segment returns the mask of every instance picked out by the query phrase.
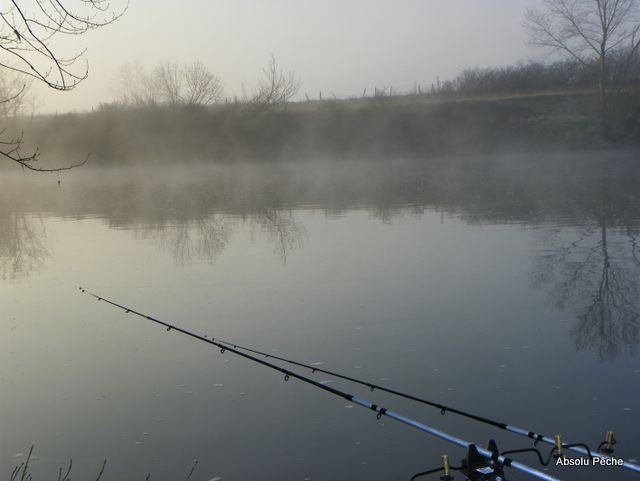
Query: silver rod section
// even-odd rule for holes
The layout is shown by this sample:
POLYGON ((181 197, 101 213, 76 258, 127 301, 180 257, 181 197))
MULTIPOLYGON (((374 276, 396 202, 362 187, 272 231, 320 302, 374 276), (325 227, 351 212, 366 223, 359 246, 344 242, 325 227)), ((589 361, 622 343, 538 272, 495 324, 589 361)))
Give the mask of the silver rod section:
MULTIPOLYGON (((360 406, 374 411, 381 415, 385 415, 395 420, 449 442, 468 449, 471 443, 428 426, 378 406, 347 393, 325 385, 299 374, 280 367, 269 362, 220 343, 214 339, 199 335, 187 330, 147 315, 80 288, 81 292, 86 293, 100 301, 103 301, 128 313, 132 313, 140 317, 161 325, 167 328, 167 331, 174 330, 180 333, 218 347, 224 352, 225 350, 285 374, 285 380, 292 377, 319 388, 325 391, 343 398, 360 406)), ((495 461, 500 464, 521 471, 544 481, 562 481, 557 478, 548 475, 523 464, 515 462, 504 456, 496 456, 495 461)), ((480 455, 487 459, 493 459, 494 454, 490 451, 482 448, 476 447, 480 455)))
MULTIPOLYGON (((507 425, 505 428, 507 431, 533 439, 535 441, 542 442, 546 444, 555 446, 556 444, 555 440, 546 436, 534 433, 512 426, 507 425)), ((566 447, 563 442, 563 449, 573 452, 585 457, 589 457, 590 455, 594 458, 607 459, 614 459, 613 457, 596 451, 589 452, 585 448, 580 446, 566 447)), ((621 467, 640 473, 640 466, 631 462, 624 460, 621 467)))
MULTIPOLYGON (((467 449, 473 444, 403 416, 334 388, 324 385, 306 377, 240 351, 235 347, 230 347, 225 341, 224 345, 212 338, 208 338, 171 324, 152 317, 87 291, 80 287, 81 292, 86 293, 100 301, 103 301, 128 313, 132 313, 138 316, 166 327, 167 331, 174 330, 188 336, 221 348, 222 352, 226 350, 233 353, 285 374, 285 380, 292 377, 348 400, 360 406, 374 411, 381 415, 385 415, 395 420, 437 437, 441 439, 467 449)), ((478 453, 485 458, 535 477, 544 481, 561 481, 561 480, 501 455, 495 457, 493 452, 476 446, 478 453)), ((525 431, 515 429, 515 433, 521 434, 525 431)))
MULTIPOLYGON (((397 421, 456 445, 468 449, 473 443, 466 441, 396 413, 388 410, 382 411, 383 409, 365 400, 353 397, 351 401, 355 404, 368 409, 373 410, 397 421)), ((509 459, 504 456, 498 456, 495 461, 502 465, 510 467, 516 470, 545 481, 562 481, 558 478, 554 477, 525 465, 509 459)), ((476 446, 478 453, 484 458, 489 460, 493 459, 494 453, 481 447, 476 446)))
MULTIPOLYGON (((502 429, 521 436, 529 438, 537 442, 542 442, 554 446, 556 445, 555 440, 541 434, 508 425, 508 424, 466 412, 412 395, 388 388, 332 371, 309 365, 269 353, 263 352, 220 339, 217 340, 234 348, 239 349, 308 369, 314 373, 317 371, 342 379, 369 387, 373 390, 375 389, 431 406, 442 410, 442 413, 449 412, 502 429)), ((591 452, 581 446, 572 446, 571 443, 563 443, 563 448, 567 450, 588 458, 613 459, 613 457, 597 452, 591 452)), ((624 460, 624 464, 611 467, 623 467, 633 471, 640 472, 640 466, 624 460)))

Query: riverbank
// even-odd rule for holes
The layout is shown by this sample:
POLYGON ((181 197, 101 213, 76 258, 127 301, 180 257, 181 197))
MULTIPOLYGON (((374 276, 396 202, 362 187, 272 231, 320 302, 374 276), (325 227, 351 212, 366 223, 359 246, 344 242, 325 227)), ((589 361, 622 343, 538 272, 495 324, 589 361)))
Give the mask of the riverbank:
MULTIPOLYGON (((189 160, 221 162, 250 160, 307 160, 319 156, 423 157, 432 155, 535 151, 594 148, 602 146, 594 113, 597 99, 593 92, 576 92, 466 98, 423 95, 300 102, 277 106, 230 104, 210 107, 168 106, 127 107, 109 104, 88 113, 36 117, 25 129, 30 144, 37 147, 51 159, 65 162, 91 153, 92 161, 104 165, 150 162, 169 162, 189 160)), ((640 144, 640 128, 624 143, 634 145, 640 144)))

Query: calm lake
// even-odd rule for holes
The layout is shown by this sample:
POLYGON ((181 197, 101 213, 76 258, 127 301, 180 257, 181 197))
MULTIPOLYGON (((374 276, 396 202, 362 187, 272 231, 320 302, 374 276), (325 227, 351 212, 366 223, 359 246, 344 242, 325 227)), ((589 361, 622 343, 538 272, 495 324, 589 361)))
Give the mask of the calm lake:
MULTIPOLYGON (((7 480, 34 443, 33 480, 54 479, 72 457, 71 478, 94 480, 104 458, 108 460, 103 480, 185 480, 195 459, 199 460, 191 480, 408 480, 414 473, 437 467, 444 452, 457 464, 465 451, 303 383, 174 332, 82 294, 78 286, 190 330, 335 371, 530 430, 597 447, 608 429, 615 431, 617 456, 640 461, 640 164, 637 151, 592 153, 466 157, 420 161, 320 160, 288 164, 196 165, 103 170, 87 167, 60 174, 0 172, 0 477, 7 480)), ((530 447, 531 441, 482 424, 316 373, 300 372, 481 446, 494 437, 502 450, 530 447)), ((550 467, 548 471, 561 479, 579 481, 638 480, 640 476, 624 469, 550 467)), ((532 453, 516 456, 517 460, 543 470, 532 453)), ((509 480, 534 479, 510 470, 509 480)))

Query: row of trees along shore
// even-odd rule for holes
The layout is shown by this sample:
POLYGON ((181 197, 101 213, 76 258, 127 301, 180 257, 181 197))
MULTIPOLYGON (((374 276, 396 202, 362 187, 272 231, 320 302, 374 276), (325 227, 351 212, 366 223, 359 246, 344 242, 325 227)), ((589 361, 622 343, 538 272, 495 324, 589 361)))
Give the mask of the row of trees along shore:
MULTIPOLYGON (((588 90, 596 87, 599 99, 598 114, 600 135, 607 140, 628 136, 632 133, 640 117, 640 7, 637 0, 543 0, 539 8, 526 10, 524 24, 530 43, 565 58, 549 64, 531 62, 503 68, 467 69, 451 81, 439 82, 424 90, 426 94, 470 95, 526 92, 588 90)), ((222 100, 222 84, 219 78, 210 73, 199 63, 181 67, 176 64, 160 64, 150 76, 141 68, 124 67, 121 73, 122 84, 127 86, 121 98, 127 104, 147 104, 161 100, 173 105, 178 103, 201 104, 222 100)), ((248 96, 244 88, 241 101, 255 105, 273 105, 287 102, 300 90, 301 82, 291 73, 283 74, 273 56, 264 70, 265 76, 253 96, 248 96)), ((387 89, 375 88, 374 97, 386 97, 387 89)), ((414 89, 413 94, 423 93, 422 89, 414 89)))
MULTIPOLYGON (((167 62, 160 63, 149 71, 144 65, 138 62, 124 64, 120 69, 115 82, 116 94, 116 103, 129 106, 178 105, 198 106, 219 103, 224 99, 224 89, 222 80, 206 68, 200 60, 190 63, 167 62)), ((278 64, 273 54, 262 71, 262 77, 249 95, 243 84, 240 101, 255 106, 270 106, 287 103, 299 92, 302 83, 293 72, 286 72, 278 64)))
MULTIPOLYGON (((116 92, 114 103, 129 106, 170 105, 211 105, 219 103, 267 104, 272 105, 283 104, 290 101, 301 89, 302 83, 293 72, 282 72, 273 56, 264 70, 264 77, 257 88, 249 94, 243 85, 240 95, 235 94, 230 97, 225 93, 223 81, 205 68, 201 61, 185 64, 166 62, 160 63, 150 71, 138 62, 123 64, 114 82, 116 92)), ((465 68, 451 80, 437 80, 428 86, 416 82, 411 88, 405 89, 389 86, 376 86, 372 89, 363 88, 361 98, 368 98, 420 96, 444 99, 460 97, 550 93, 582 93, 595 92, 594 83, 599 67, 597 60, 582 64, 570 58, 548 62, 542 62, 537 60, 521 61, 514 64, 496 67, 479 67, 465 68)), ((640 52, 636 52, 636 57, 631 60, 625 82, 630 91, 636 92, 640 87, 640 52)), ((610 60, 612 71, 618 71, 624 59, 618 57, 610 60)), ((339 100, 332 92, 323 97, 321 90, 316 100, 339 100)), ((608 81, 613 82, 616 76, 612 73, 608 81)), ((306 101, 312 101, 311 97, 305 94, 306 101)), ((357 97, 350 97, 342 100, 349 100, 357 97)))
MULTIPOLYGON (((375 88, 368 98, 375 102, 352 102, 360 98, 344 99, 342 106, 394 105, 389 99, 417 100, 446 101, 452 99, 548 93, 587 96, 598 101, 590 116, 595 127, 590 135, 608 141, 639 136, 640 108, 640 0, 541 0, 539 8, 527 10, 524 24, 530 43, 551 53, 551 62, 523 62, 507 67, 465 69, 454 79, 437 82, 426 88, 416 85, 411 92, 390 88, 375 88)), ((9 118, 23 117, 35 111, 35 104, 29 94, 28 81, 38 81, 55 90, 71 90, 87 77, 89 69, 75 66, 81 56, 60 54, 50 46, 51 39, 60 35, 77 35, 109 24, 118 19, 126 9, 115 10, 104 2, 80 2, 76 0, 21 0, 0 15, 4 22, 0 27, 0 54, 11 57, 13 62, 0 62, 0 113, 7 125, 9 118), (17 75, 28 80, 22 86, 17 75), (29 14, 33 10, 45 18, 29 14), (60 4, 67 14, 61 16, 60 4)), ((279 110, 298 98, 302 83, 294 73, 282 70, 272 55, 256 86, 248 90, 243 85, 240 94, 225 98, 223 81, 198 61, 191 63, 164 62, 148 70, 140 64, 127 64, 122 67, 116 81, 116 100, 103 108, 124 106, 128 108, 202 106, 230 103, 251 111, 279 110)), ((35 163, 40 154, 36 148, 26 153, 22 136, 7 138, 11 130, 0 130, 0 155, 33 170, 44 170, 35 163)), ((63 168, 71 168, 84 162, 79 161, 63 168)), ((339 103, 334 94, 334 108, 339 103)))
POLYGON ((595 62, 584 65, 569 59, 548 63, 524 62, 512 66, 466 69, 453 79, 435 84, 432 88, 405 92, 381 88, 370 91, 373 95, 341 99, 290 101, 301 84, 294 74, 282 71, 273 58, 260 81, 253 89, 236 97, 225 93, 222 80, 199 63, 161 63, 149 69, 135 64, 124 65, 112 102, 103 104, 90 113, 37 116, 24 127, 33 146, 40 147, 54 165, 66 159, 76 159, 91 151, 92 165, 115 165, 182 160, 205 161, 271 160, 313 158, 317 156, 412 156, 486 153, 500 151, 586 148, 612 145, 612 141, 636 144, 640 139, 640 124, 637 113, 640 102, 640 76, 636 65, 627 80, 628 88, 618 93, 616 109, 609 114, 609 137, 605 140, 601 133, 598 90, 594 88, 595 62))

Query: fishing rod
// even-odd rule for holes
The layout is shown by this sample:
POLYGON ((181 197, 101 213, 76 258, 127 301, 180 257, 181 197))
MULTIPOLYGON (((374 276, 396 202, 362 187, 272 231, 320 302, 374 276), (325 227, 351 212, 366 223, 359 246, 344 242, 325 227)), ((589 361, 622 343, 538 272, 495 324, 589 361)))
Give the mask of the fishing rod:
MULTIPOLYGON (((249 348, 216 337, 217 341, 237 349, 274 359, 310 370, 313 373, 318 372, 361 385, 369 387, 371 391, 377 390, 440 409, 442 416, 449 412, 525 437, 532 439, 535 445, 541 442, 553 446, 559 450, 566 449, 589 459, 598 458, 603 460, 612 459, 613 447, 616 443, 612 431, 608 431, 604 440, 595 451, 589 448, 586 444, 580 443, 569 444, 564 442, 556 436, 551 437, 494 420, 409 394, 329 370, 272 354, 249 348)), ((640 473, 640 466, 625 460, 621 467, 640 473)))
POLYGON ((470 457, 476 456, 485 460, 485 466, 472 469, 478 472, 478 476, 484 476, 482 470, 490 469, 501 472, 501 468, 505 466, 544 481, 561 481, 561 480, 501 454, 495 449, 487 449, 476 446, 475 444, 449 434, 353 395, 321 383, 312 379, 230 346, 205 335, 200 335, 175 325, 160 320, 90 292, 80 287, 80 291, 93 297, 99 301, 103 301, 128 313, 132 313, 140 317, 161 325, 166 328, 168 332, 172 330, 211 345, 218 347, 222 353, 229 352, 284 374, 284 381, 294 378, 362 407, 376 412, 377 420, 385 416, 423 432, 468 450, 470 457))

